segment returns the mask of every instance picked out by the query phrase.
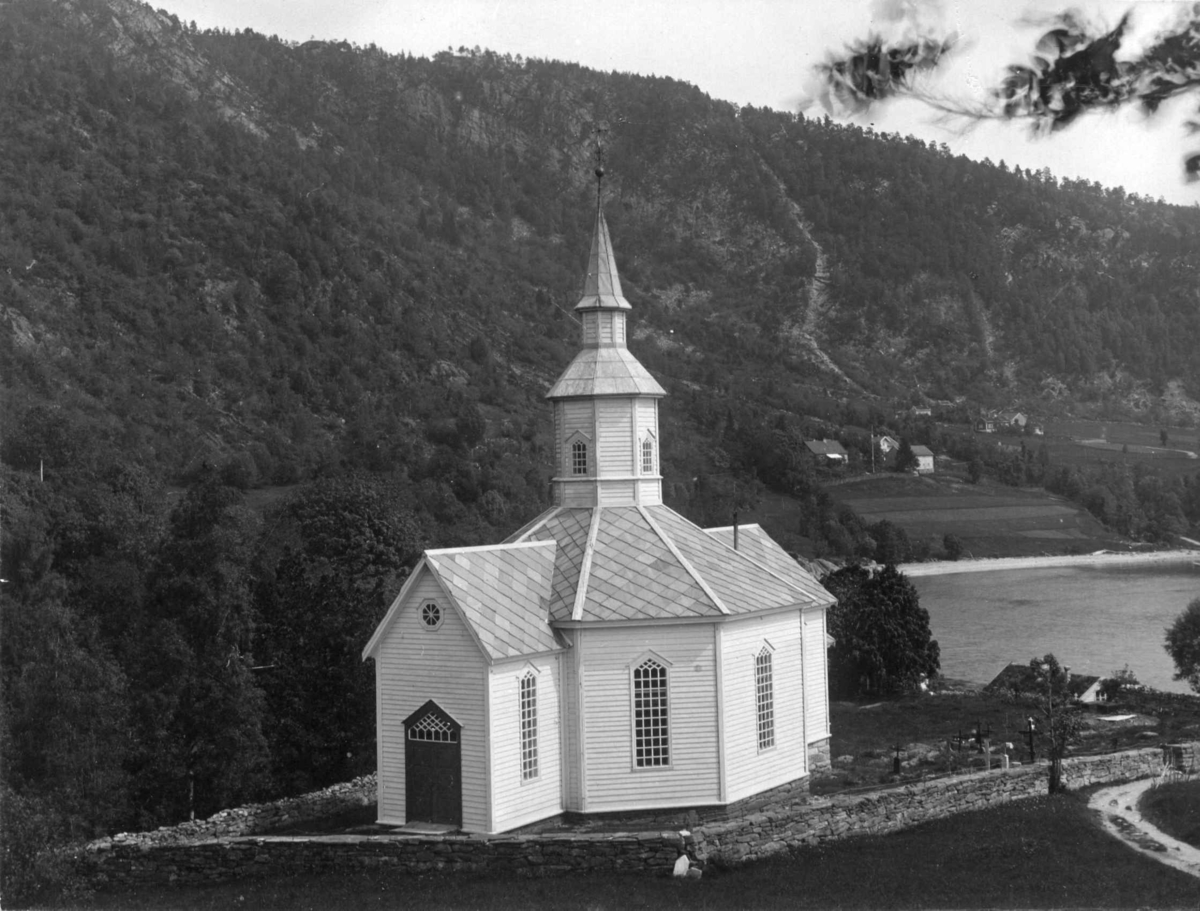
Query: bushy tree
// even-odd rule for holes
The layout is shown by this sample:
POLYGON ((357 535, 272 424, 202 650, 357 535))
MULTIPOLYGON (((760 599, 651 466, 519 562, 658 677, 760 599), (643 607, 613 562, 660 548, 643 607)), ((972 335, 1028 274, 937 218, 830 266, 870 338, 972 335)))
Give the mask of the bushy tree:
POLYGON ((965 546, 962 540, 953 534, 946 533, 943 538, 943 546, 948 560, 955 561, 959 560, 965 552, 965 546))
POLYGON ((830 652, 830 680, 839 692, 855 694, 902 692, 916 688, 922 680, 937 675, 940 669, 940 648, 931 635, 928 612, 920 606, 918 593, 910 580, 891 565, 872 573, 861 566, 848 566, 826 577, 823 584, 839 601, 829 612, 829 632, 836 642, 830 652))
POLYGON ((1165 631, 1165 648, 1175 664, 1176 671, 1173 680, 1186 680, 1193 691, 1200 693, 1200 598, 1195 598, 1165 631))
MULTIPOLYGON (((1062 667, 1054 655, 1049 653, 1041 658, 1032 658, 1029 664, 1032 677, 1031 684, 1024 692, 1025 701, 1041 715, 1040 731, 1050 761, 1049 792, 1056 793, 1062 789, 1062 761, 1071 746, 1078 738, 1081 726, 1077 708, 1071 704, 1069 685, 1070 681, 1069 669, 1062 667)), ((1031 718, 1035 731, 1039 726, 1038 722, 1031 718)))
POLYGON ((268 535, 275 550, 265 558, 269 565, 258 590, 262 674, 271 714, 267 727, 276 781, 289 793, 326 785, 366 772, 374 766, 375 711, 373 666, 361 660, 361 652, 422 545, 420 528, 394 491, 370 476, 323 480, 303 488, 276 517, 268 535))

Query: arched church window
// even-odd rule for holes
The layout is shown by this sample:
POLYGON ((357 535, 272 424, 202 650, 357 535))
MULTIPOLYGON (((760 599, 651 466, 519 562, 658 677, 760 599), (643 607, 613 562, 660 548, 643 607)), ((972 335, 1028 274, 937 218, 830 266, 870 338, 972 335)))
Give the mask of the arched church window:
POLYGON ((641 447, 641 470, 642 474, 653 474, 655 469, 654 452, 654 441, 652 437, 648 435, 642 440, 641 447))
POLYGON ((648 659, 633 669, 633 689, 635 766, 639 768, 670 766, 669 737, 669 720, 667 668, 653 659, 648 659))
POLYGON ((584 475, 588 474, 588 448, 587 443, 577 440, 572 445, 572 473, 575 475, 584 475))
POLYGON ((522 780, 530 780, 538 777, 538 756, 537 679, 532 670, 520 678, 520 720, 522 780))
POLYGON ((756 697, 758 750, 771 749, 775 744, 772 653, 765 644, 755 658, 755 687, 756 697))

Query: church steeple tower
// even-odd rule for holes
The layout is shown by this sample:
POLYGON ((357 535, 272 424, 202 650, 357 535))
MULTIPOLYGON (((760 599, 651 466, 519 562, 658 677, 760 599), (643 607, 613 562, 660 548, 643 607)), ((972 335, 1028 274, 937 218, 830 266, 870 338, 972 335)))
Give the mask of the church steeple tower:
POLYGON ((623 296, 609 232, 603 213, 601 192, 603 169, 597 166, 597 203, 596 222, 582 296, 575 309, 582 323, 582 349, 546 395, 554 404, 556 468, 553 484, 555 505, 568 507, 634 505, 654 505, 662 503, 659 467, 658 400, 667 393, 626 348, 626 315, 632 308, 623 296))

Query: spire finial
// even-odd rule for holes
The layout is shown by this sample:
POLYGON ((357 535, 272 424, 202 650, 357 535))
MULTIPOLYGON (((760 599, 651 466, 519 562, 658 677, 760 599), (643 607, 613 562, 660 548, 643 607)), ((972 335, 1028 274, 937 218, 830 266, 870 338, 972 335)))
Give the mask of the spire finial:
POLYGON ((604 164, 604 137, 608 131, 607 122, 601 121, 595 124, 592 131, 595 145, 594 153, 595 161, 594 173, 597 180, 597 207, 600 208, 602 195, 602 184, 605 173, 604 164))

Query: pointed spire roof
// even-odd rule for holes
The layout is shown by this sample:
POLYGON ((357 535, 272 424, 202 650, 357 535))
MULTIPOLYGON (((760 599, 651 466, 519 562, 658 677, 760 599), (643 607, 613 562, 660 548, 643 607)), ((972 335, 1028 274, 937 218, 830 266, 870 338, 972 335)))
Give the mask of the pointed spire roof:
POLYGON ((582 298, 574 310, 608 309, 631 310, 631 305, 624 299, 610 237, 599 198, 597 204, 597 217, 582 298))

